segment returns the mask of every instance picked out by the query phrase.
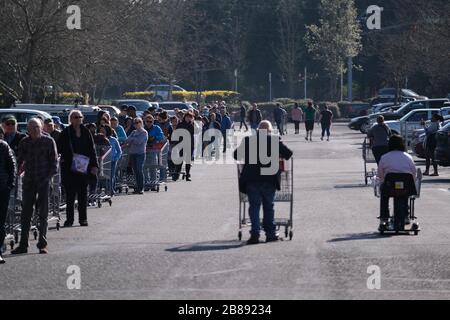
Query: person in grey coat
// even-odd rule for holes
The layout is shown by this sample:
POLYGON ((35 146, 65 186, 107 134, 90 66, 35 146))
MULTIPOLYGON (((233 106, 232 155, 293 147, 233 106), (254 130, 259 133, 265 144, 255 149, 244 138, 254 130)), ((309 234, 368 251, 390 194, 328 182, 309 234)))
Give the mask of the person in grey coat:
POLYGON ((383 116, 379 116, 377 120, 377 124, 373 126, 370 130, 367 135, 370 140, 373 154, 378 165, 380 162, 383 155, 389 152, 389 140, 392 135, 390 128, 385 124, 383 116))
MULTIPOLYGON (((2 140, 3 136, 3 131, 0 127, 0 248, 2 244, 3 245, 6 235, 5 225, 6 221, 10 196, 11 191, 14 187, 16 176, 16 163, 14 155, 12 150, 6 142, 2 140)), ((3 259, 1 249, 0 250, 0 264, 4 264, 5 260, 3 259)))
POLYGON ((148 140, 148 132, 144 128, 144 124, 142 118, 134 118, 134 125, 136 130, 132 132, 128 138, 125 143, 125 147, 129 148, 129 153, 132 164, 134 175, 135 175, 136 183, 134 194, 138 194, 140 195, 144 194, 144 166, 146 158, 146 148, 148 140))

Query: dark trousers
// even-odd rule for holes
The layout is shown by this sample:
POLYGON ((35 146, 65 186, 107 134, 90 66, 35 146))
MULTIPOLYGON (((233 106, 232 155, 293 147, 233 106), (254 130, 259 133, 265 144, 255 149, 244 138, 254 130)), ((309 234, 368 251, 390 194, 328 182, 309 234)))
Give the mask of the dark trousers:
POLYGON ((435 157, 435 149, 437 148, 433 147, 435 148, 427 148, 426 153, 426 172, 429 172, 429 170, 432 164, 435 173, 439 172, 438 171, 438 166, 435 157))
POLYGON ((261 204, 263 207, 263 228, 267 237, 274 237, 276 233, 276 227, 274 219, 274 199, 276 191, 276 188, 273 184, 265 182, 264 183, 252 182, 253 183, 248 183, 246 188, 249 202, 249 214, 252 226, 251 231, 251 235, 258 238, 260 234, 260 214, 261 204))
POLYGON ((242 127, 245 126, 245 127, 248 132, 248 127, 246 123, 245 118, 241 118, 240 123, 240 130, 242 130, 242 127))
POLYGON ((283 136, 285 132, 284 133, 284 128, 282 120, 278 120, 277 122, 276 120, 276 124, 281 136, 283 136))
POLYGON ((37 212, 39 236, 38 247, 41 249, 47 247, 47 239, 46 239, 48 224, 48 209, 49 187, 49 181, 44 181, 34 182, 25 180, 23 186, 23 203, 21 217, 21 233, 20 246, 28 248, 29 233, 35 204, 37 204, 37 212))
MULTIPOLYGON (((175 165, 175 172, 174 176, 178 179, 181 172, 182 171, 183 163, 179 165, 175 165)), ((190 171, 191 173, 192 164, 186 164, 185 169, 186 167, 186 177, 189 178, 191 177, 190 171)))
POLYGON ((10 190, 6 188, 4 188, 0 190, 0 249, 4 242, 6 236, 6 232, 5 227, 7 216, 10 197, 10 190))
POLYGON ((331 124, 326 124, 322 123, 321 125, 322 129, 322 139, 325 135, 326 134, 328 138, 330 137, 331 133, 330 134, 331 124))
POLYGON ((299 134, 300 128, 300 121, 294 121, 295 129, 295 134, 299 134))
MULTIPOLYGON (((398 198, 394 198, 394 216, 401 221, 396 221, 396 225, 401 224, 402 226, 404 221, 408 214, 408 197, 402 197, 398 198)), ((385 195, 385 192, 383 192, 383 186, 381 186, 380 212, 380 218, 387 221, 390 217, 389 206, 389 197, 385 195)))
POLYGON ((388 146, 374 146, 376 147, 372 147, 372 152, 377 163, 379 166, 379 164, 381 160, 382 156, 389 152, 389 150, 388 146))
POLYGON ((79 199, 78 200, 78 204, 79 222, 87 222, 87 195, 88 181, 86 177, 73 175, 71 181, 68 181, 65 186, 66 194, 66 203, 67 207, 66 210, 67 221, 73 224, 74 220, 74 208, 75 198, 79 199))

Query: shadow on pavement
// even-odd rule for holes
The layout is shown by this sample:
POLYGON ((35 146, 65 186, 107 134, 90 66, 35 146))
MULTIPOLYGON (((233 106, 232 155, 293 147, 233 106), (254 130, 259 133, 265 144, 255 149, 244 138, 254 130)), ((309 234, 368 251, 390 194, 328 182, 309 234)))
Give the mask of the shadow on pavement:
POLYGON ((242 242, 238 241, 211 241, 213 242, 208 242, 192 244, 168 249, 165 251, 172 252, 191 252, 212 251, 217 251, 234 249, 238 249, 243 247, 246 245, 242 242))
POLYGON ((373 232, 369 233, 363 233, 351 234, 343 236, 339 238, 332 239, 327 241, 328 243, 341 242, 349 241, 366 240, 376 240, 385 238, 389 238, 392 236, 390 235, 382 235, 376 232, 373 232))
POLYGON ((440 179, 436 179, 424 180, 423 179, 422 184, 435 184, 450 183, 450 178, 446 179, 442 178, 440 179))
POLYGON ((333 187, 336 189, 345 189, 362 188, 367 188, 371 187, 370 185, 360 184, 345 184, 341 185, 337 185, 333 187))

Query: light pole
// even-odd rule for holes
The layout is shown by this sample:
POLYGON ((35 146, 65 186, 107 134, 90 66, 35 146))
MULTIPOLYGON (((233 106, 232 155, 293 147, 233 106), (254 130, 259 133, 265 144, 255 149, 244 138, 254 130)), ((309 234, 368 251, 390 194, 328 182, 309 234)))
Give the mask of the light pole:
POLYGON ((272 99, 272 73, 269 73, 269 100, 271 103, 272 99))
POLYGON ((307 97, 307 85, 308 77, 307 68, 305 65, 304 72, 305 79, 304 84, 304 98, 306 101, 307 97))
POLYGON ((352 92, 353 86, 353 59, 354 58, 350 57, 348 59, 348 101, 351 102, 353 101, 353 90, 352 92))

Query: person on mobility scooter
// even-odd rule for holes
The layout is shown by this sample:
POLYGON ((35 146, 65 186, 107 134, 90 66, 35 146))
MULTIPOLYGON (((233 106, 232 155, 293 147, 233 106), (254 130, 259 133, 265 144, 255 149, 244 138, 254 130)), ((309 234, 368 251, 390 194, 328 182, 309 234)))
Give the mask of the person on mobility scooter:
POLYGON ((379 183, 381 183, 379 195, 381 200, 380 205, 380 219, 381 221, 379 229, 380 233, 391 232, 413 232, 417 235, 419 231, 419 227, 415 220, 414 211, 414 203, 415 197, 419 196, 419 191, 416 184, 416 179, 421 178, 421 173, 417 170, 413 159, 406 151, 404 140, 401 136, 393 135, 389 141, 389 152, 382 157, 378 169, 378 175, 379 183), (389 205, 390 198, 394 198, 394 213, 393 217, 390 216, 389 205), (405 230, 405 225, 410 225, 412 223, 411 230, 405 230))

